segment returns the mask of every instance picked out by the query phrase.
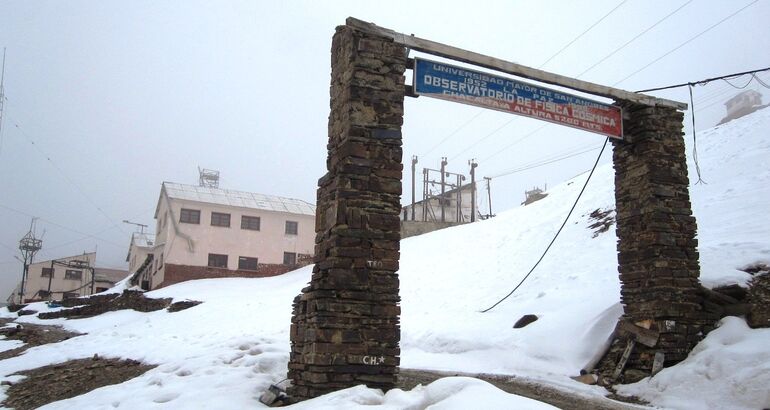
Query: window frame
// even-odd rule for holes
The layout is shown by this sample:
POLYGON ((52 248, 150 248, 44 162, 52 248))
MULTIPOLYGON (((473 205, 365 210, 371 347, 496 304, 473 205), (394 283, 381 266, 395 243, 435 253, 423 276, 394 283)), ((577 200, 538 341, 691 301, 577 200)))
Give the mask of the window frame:
POLYGON ((181 223, 196 224, 200 225, 200 217, 201 211, 199 210, 187 208, 181 208, 179 222, 181 223), (197 218, 190 218, 193 214, 197 218))
POLYGON ((82 270, 70 269, 66 269, 65 272, 64 279, 67 280, 82 280, 83 278, 83 272, 82 270), (74 273, 78 273, 75 276, 74 273))
POLYGON ((241 229, 251 230, 256 231, 261 231, 261 217, 258 216, 242 215, 241 220, 241 229), (253 227, 251 222, 255 221, 256 221, 256 228, 253 227), (250 222, 245 222, 249 220, 250 222))
POLYGON ((297 264, 297 253, 295 252, 284 252, 283 255, 283 265, 288 266, 293 266, 297 264), (287 256, 290 256, 288 255, 293 255, 293 262, 291 263, 287 263, 287 256))
POLYGON ((55 273, 55 269, 50 267, 43 267, 41 273, 41 277, 50 278, 48 277, 53 277, 55 273))
POLYGON ((253 257, 239 256, 238 261, 238 269, 241 270, 245 270, 254 271, 258 270, 259 266, 258 258, 257 257, 253 257), (248 266, 244 267, 244 264, 241 262, 249 262, 249 265, 251 265, 252 260, 253 262, 253 268, 250 266, 248 266))
POLYGON ((208 253, 208 256, 207 267, 219 268, 223 268, 227 269, 228 267, 228 255, 224 254, 222 254, 208 253), (212 264, 212 261, 216 261, 217 256, 218 257, 224 257, 224 266, 216 265, 212 264))
POLYGON ((227 213, 212 211, 210 217, 210 226, 225 227, 229 228, 231 223, 231 214, 227 213))
POLYGON ((288 220, 286 221, 285 222, 285 234, 287 235, 291 235, 295 236, 298 235, 298 221, 292 221, 288 220), (288 228, 293 225, 293 229, 288 228))

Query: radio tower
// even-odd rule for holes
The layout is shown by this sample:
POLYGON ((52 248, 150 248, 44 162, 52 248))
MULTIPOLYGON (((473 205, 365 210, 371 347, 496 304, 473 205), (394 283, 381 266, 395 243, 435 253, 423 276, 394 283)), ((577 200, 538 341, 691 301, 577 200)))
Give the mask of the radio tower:
POLYGON ((5 97, 4 94, 4 78, 5 58, 6 50, 4 47, 3 53, 3 57, 2 68, 0 74, 0 153, 2 153, 2 146, 3 140, 2 136, 3 126, 3 118, 5 97))
POLYGON ((215 188, 219 188, 219 171, 215 170, 203 169, 198 166, 199 174, 199 186, 204 187, 215 188))
POLYGON ((31 264, 35 254, 42 248, 42 240, 35 237, 34 231, 36 218, 32 218, 29 232, 19 241, 19 249, 23 258, 23 269, 22 280, 19 292, 19 303, 22 304, 24 303, 25 288, 28 277, 29 269, 29 265, 31 264))

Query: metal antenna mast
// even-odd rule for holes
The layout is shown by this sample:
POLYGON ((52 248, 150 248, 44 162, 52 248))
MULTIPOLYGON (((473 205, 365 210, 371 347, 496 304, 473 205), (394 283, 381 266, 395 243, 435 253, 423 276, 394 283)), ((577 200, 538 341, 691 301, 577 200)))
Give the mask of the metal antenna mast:
POLYGON ((22 280, 19 292, 19 303, 24 304, 25 287, 27 282, 29 270, 29 265, 31 264, 35 254, 42 248, 42 240, 35 237, 34 228, 35 230, 35 222, 37 218, 32 218, 29 232, 19 241, 19 249, 23 258, 23 267, 22 280))
POLYGON ((6 54, 6 48, 3 48, 3 57, 2 70, 0 74, 0 154, 2 153, 3 131, 4 101, 5 103, 4 88, 4 74, 6 54))

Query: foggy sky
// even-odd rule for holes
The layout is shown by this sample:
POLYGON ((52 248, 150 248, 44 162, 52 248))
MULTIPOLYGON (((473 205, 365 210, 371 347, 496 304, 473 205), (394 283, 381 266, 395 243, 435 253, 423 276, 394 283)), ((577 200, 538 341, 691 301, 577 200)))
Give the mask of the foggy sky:
MULTIPOLYGON (((770 1, 761 0, 696 38, 686 42, 753 1, 535 1, 454 2, 263 1, 0 1, 0 48, 6 47, 5 89, 6 101, 0 153, 0 293, 3 301, 20 279, 21 265, 15 258, 19 239, 28 231, 31 217, 39 217, 36 234, 44 239, 37 261, 97 250, 97 267, 124 267, 133 226, 120 222, 125 219, 155 227, 153 216, 162 180, 197 184, 197 166, 221 171, 220 187, 298 198, 314 203, 317 179, 325 172, 331 40, 335 28, 350 15, 388 28, 568 76, 576 76, 684 4, 683 8, 579 78, 634 91, 770 66, 770 1), (615 10, 588 32, 586 30, 617 6, 615 10), (658 58, 654 64, 624 79, 658 58)), ((478 159, 477 176, 493 176, 530 164, 601 146, 602 136, 551 125, 529 135, 545 123, 487 110, 423 97, 406 101, 404 124, 404 203, 409 202, 409 157, 419 155, 419 167, 438 168, 441 156, 449 157, 448 171, 468 174, 467 160, 478 159)), ((599 151, 591 151, 563 161, 492 179, 493 212, 519 206, 525 189, 554 185, 589 169, 599 151)), ((724 116, 724 101, 741 91, 721 81, 694 88, 697 129, 711 128, 724 116)), ((687 88, 651 93, 689 104, 687 88)), ((747 87, 764 93, 767 103, 769 92, 754 81, 747 87)), ((742 87, 750 78, 742 76, 731 83, 742 87)), ((691 130, 689 110, 684 120, 687 132, 691 130)), ((604 152, 602 163, 610 161, 611 152, 604 152)), ((487 208, 486 195, 480 195, 482 207, 487 208)), ((770 83, 770 72, 759 76, 770 83)))

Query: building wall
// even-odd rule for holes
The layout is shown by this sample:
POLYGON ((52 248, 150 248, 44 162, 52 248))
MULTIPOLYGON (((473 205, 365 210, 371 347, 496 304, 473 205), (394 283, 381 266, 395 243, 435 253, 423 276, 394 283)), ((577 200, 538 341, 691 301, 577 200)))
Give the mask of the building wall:
MULTIPOLYGON (((472 196, 471 185, 470 184, 461 188, 461 217, 458 221, 457 212, 457 192, 450 192, 444 193, 449 202, 444 206, 445 216, 445 222, 469 222, 471 221, 471 200, 472 196)), ((441 222, 441 207, 438 198, 432 198, 428 200, 426 216, 423 220, 423 208, 426 207, 426 202, 420 201, 415 203, 415 221, 432 222, 441 222)), ((402 220, 407 220, 411 221, 411 203, 402 209, 402 220)), ((477 206, 476 211, 478 215, 479 210, 477 206)))
MULTIPOLYGON (((78 269, 54 265, 53 275, 50 281, 51 283, 50 287, 53 299, 62 299, 64 292, 68 291, 79 296, 90 295, 91 270, 78 269), (66 270, 81 271, 80 279, 65 279, 66 270), (74 290, 81 287, 82 289, 74 290)), ((51 268, 51 260, 34 263, 30 265, 27 283, 25 287, 25 300, 38 300, 49 299, 46 297, 41 297, 39 291, 47 291, 49 288, 49 278, 43 275, 43 268, 51 268)), ((95 263, 96 253, 85 254, 67 257, 56 260, 58 261, 83 260, 93 267, 95 263)), ((98 282, 96 286, 100 287, 105 286, 98 282)))
POLYGON ((144 247, 133 244, 130 246, 129 257, 129 272, 134 273, 142 265, 146 258, 148 254, 152 253, 153 249, 152 247, 144 247))
POLYGON ((235 207, 169 198, 162 194, 160 199, 156 216, 157 221, 156 245, 153 251, 155 258, 152 269, 152 286, 166 285, 177 279, 165 277, 167 264, 178 266, 195 267, 208 267, 209 254, 227 255, 227 270, 238 271, 239 257, 257 258, 259 265, 283 265, 285 251, 301 255, 313 255, 315 239, 315 215, 302 215, 235 207), (200 211, 200 220, 198 224, 179 222, 182 208, 200 211), (216 212, 230 214, 230 227, 211 226, 211 212, 216 212), (241 219, 243 215, 260 218, 260 230, 241 229, 241 219), (286 221, 297 221, 297 235, 286 234, 286 221), (191 245, 185 236, 191 238, 191 245))
POLYGON ((163 287, 190 280, 209 278, 239 277, 252 278, 276 276, 287 272, 295 268, 295 266, 281 265, 261 265, 258 270, 254 271, 248 270, 233 270, 203 266, 190 266, 171 264, 165 264, 164 268, 164 281, 156 283, 152 282, 153 288, 163 287))

